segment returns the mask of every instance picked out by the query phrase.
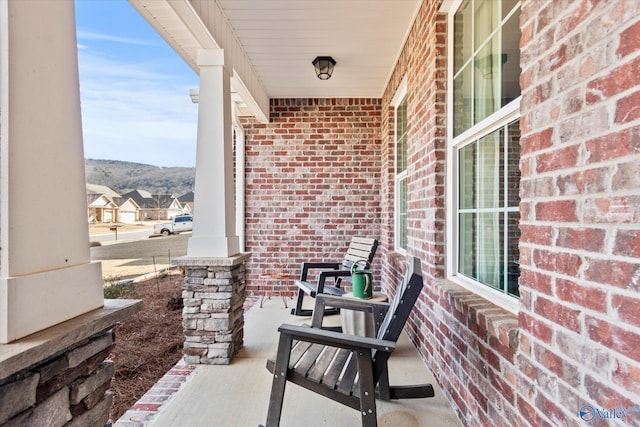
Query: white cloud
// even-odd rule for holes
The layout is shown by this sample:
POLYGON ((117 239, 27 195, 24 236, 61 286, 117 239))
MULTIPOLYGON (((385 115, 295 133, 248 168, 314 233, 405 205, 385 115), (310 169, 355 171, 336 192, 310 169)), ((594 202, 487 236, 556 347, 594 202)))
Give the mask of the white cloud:
POLYGON ((80 49, 79 54, 81 85, 82 113, 85 153, 85 157, 132 161, 163 166, 195 166, 195 154, 197 118, 197 105, 191 103, 189 89, 197 86, 197 77, 166 73, 159 63, 143 62, 128 62, 100 55, 87 49, 80 49))
POLYGON ((80 40, 97 40, 106 41, 124 44, 144 46, 151 46, 156 45, 148 40, 144 40, 131 38, 116 36, 109 34, 100 33, 78 28, 77 31, 77 38, 80 40))

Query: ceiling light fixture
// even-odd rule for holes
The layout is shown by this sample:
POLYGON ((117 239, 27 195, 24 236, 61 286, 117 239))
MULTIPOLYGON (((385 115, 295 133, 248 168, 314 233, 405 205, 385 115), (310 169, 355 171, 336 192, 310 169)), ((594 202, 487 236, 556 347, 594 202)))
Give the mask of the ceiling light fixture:
POLYGON ((190 97, 192 101, 192 103, 196 103, 195 104, 199 103, 199 89, 190 89, 189 94, 190 92, 190 97))
POLYGON ((328 80, 332 75, 336 61, 332 57, 328 56, 319 56, 314 59, 312 63, 314 66, 317 77, 322 80, 328 80))

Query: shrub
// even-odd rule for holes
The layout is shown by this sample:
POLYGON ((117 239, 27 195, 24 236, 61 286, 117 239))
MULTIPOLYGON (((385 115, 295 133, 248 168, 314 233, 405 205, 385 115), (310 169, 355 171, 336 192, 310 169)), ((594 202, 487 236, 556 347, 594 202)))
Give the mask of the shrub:
POLYGON ((136 287, 132 280, 120 280, 120 276, 107 276, 104 278, 105 284, 103 292, 105 299, 132 298, 136 298, 136 287))

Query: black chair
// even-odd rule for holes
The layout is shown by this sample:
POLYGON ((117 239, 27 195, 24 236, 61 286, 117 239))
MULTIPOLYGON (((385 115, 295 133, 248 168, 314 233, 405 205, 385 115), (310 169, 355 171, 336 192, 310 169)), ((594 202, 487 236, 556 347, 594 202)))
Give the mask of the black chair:
POLYGON ((314 298, 319 294, 327 294, 337 296, 341 296, 346 292, 340 287, 343 278, 350 277, 351 273, 350 269, 354 263, 361 260, 366 260, 370 265, 375 255, 378 244, 378 240, 371 238, 353 237, 349 247, 342 261, 334 262, 303 262, 300 279, 294 282, 299 287, 295 308, 290 312, 294 315, 303 316, 310 316, 314 310, 302 309, 305 293, 314 298), (316 282, 309 281, 308 277, 310 270, 321 270, 319 274, 316 282))
POLYGON ((273 373, 273 378, 266 427, 279 426, 286 382, 289 381, 361 412, 362 426, 377 426, 376 397, 383 400, 434 397, 434 390, 430 384, 411 386, 389 386, 387 363, 394 349, 408 317, 423 286, 419 260, 414 259, 400 288, 391 304, 318 295, 311 328, 303 326, 283 325, 279 327, 280 336, 276 359, 267 361, 267 369, 273 373), (326 306, 363 311, 378 328, 377 338, 360 337, 322 329, 322 320, 326 306))

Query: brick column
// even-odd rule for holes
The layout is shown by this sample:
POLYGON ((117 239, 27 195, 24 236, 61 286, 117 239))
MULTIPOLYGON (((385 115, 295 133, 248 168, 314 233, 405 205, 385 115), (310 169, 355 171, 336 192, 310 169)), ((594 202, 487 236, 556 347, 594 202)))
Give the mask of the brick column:
POLYGON ((184 303, 183 316, 183 324, 185 337, 184 350, 184 361, 190 364, 228 364, 242 347, 244 322, 243 305, 245 298, 245 260, 249 258, 250 254, 240 254, 232 257, 222 258, 199 258, 185 257, 174 260, 174 264, 185 269, 185 277, 182 294, 184 303))

